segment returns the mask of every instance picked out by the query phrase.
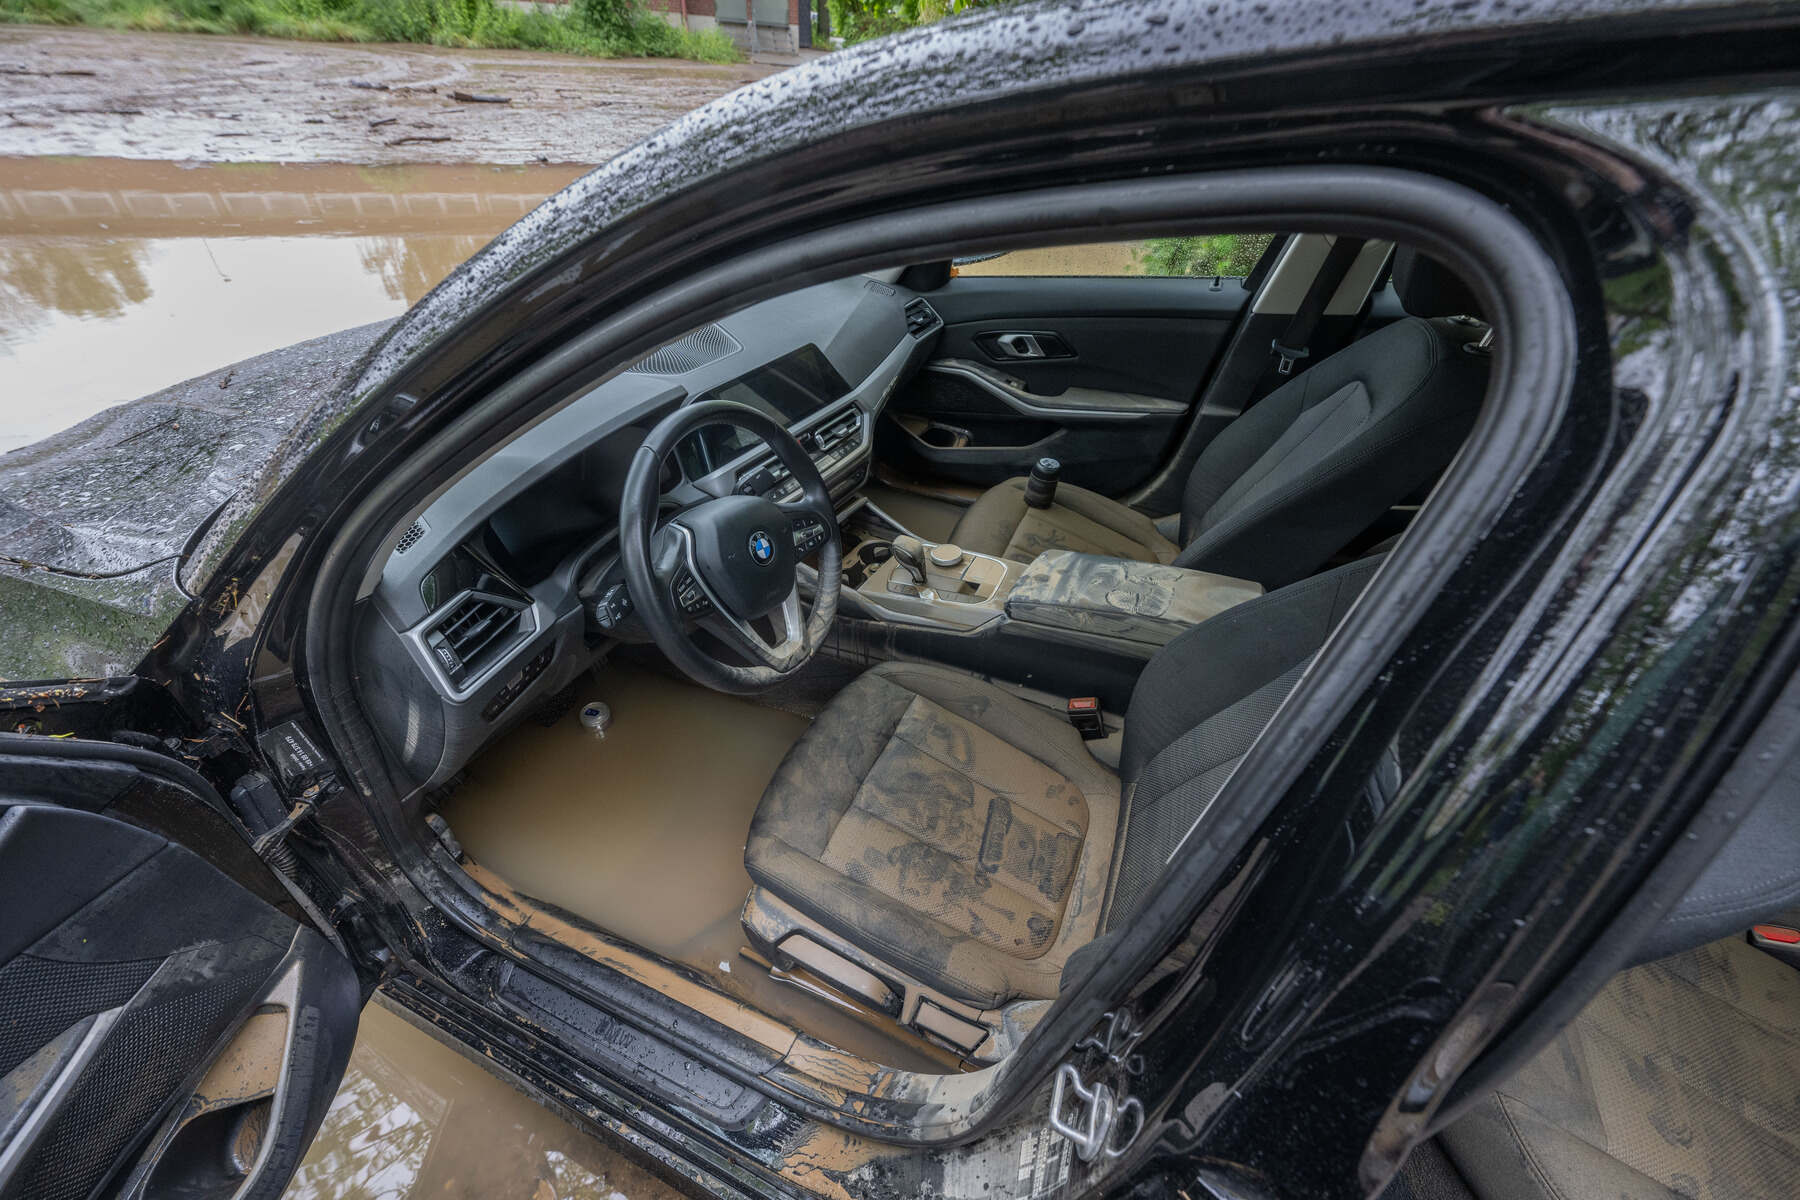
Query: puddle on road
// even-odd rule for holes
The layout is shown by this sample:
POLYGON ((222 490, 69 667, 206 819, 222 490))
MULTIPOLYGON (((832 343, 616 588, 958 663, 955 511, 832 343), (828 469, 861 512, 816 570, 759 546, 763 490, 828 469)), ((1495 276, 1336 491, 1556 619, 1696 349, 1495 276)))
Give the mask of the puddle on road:
POLYGON ((363 1011, 357 1042, 342 1084, 318 1135, 286 1194, 287 1200, 392 1200, 471 1197, 494 1200, 677 1200, 680 1194, 654 1176, 375 1001, 363 1011))
POLYGON ((397 316, 488 240, 584 171, 576 166, 206 166, 118 160, 0 159, 0 452, 26 445, 111 406, 252 355, 361 323, 397 316))

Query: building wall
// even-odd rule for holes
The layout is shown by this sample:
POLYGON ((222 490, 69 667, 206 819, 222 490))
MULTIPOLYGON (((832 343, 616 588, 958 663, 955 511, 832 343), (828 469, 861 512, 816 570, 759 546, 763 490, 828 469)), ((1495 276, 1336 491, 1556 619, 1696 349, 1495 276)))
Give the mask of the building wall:
MULTIPOLYGON (((726 31, 741 49, 783 53, 792 53, 801 47, 801 0, 786 0, 786 21, 770 20, 770 0, 724 0, 724 10, 721 14, 719 0, 686 0, 686 28, 698 31, 717 27, 726 31), (744 16, 750 3, 757 3, 757 46, 749 46, 749 28, 744 16)), ((650 7, 673 25, 682 27, 682 0, 648 0, 650 7)))

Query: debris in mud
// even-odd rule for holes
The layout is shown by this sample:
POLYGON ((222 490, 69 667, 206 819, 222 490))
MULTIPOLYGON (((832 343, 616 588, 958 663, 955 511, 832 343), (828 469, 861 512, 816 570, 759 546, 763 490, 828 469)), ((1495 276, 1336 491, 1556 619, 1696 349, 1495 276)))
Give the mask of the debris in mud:
POLYGON ((391 146, 397 146, 406 144, 427 143, 440 143, 454 140, 450 135, 409 135, 387 141, 384 145, 391 146))
POLYGON ((548 145, 565 148, 546 157, 593 165, 763 69, 644 60, 600 60, 550 53, 471 54, 443 47, 281 42, 187 34, 0 25, 0 157, 76 156, 180 161, 433 162, 447 158, 508 165, 534 162, 548 145), (409 110, 438 114, 479 112, 452 141, 385 146, 368 123, 391 113, 409 127, 409 110), (218 122, 239 113, 250 137, 214 138, 218 122), (85 77, 41 78, 35 74, 61 68, 93 72, 85 77), (452 98, 452 90, 474 97, 499 96, 508 103, 452 98))
POLYGON ((512 97, 489 94, 473 93, 459 91, 453 91, 449 93, 451 99, 461 102, 470 103, 497 104, 510 104, 512 97))
POLYGON ((370 121, 368 126, 372 129, 395 123, 400 119, 397 117, 391 116, 370 121))

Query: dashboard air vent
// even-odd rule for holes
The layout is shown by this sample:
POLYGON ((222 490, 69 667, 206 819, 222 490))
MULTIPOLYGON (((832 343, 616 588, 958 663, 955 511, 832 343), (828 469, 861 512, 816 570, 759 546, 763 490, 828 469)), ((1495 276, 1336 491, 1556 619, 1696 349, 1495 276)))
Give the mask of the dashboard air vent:
POLYGON ((656 351, 628 369, 628 373, 671 376, 684 374, 720 360, 741 349, 740 343, 718 324, 708 324, 656 351))
POLYGON ((915 338, 920 338, 942 325, 942 320, 924 299, 916 298, 905 306, 905 317, 909 334, 915 338))
POLYGON ((456 603, 437 623, 427 640, 433 654, 453 681, 476 674, 512 644, 521 626, 523 609, 489 595, 469 593, 456 603))
POLYGON ((394 551, 396 555, 404 554, 409 550, 424 536, 428 529, 422 518, 414 522, 401 537, 394 551))

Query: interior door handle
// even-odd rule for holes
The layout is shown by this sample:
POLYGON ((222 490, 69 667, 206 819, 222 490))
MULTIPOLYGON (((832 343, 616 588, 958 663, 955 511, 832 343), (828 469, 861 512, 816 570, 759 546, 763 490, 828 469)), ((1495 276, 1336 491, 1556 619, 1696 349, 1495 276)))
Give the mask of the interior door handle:
POLYGON ((993 342, 1009 356, 1022 359, 1034 359, 1047 357, 1046 352, 1035 335, 1023 332, 1013 332, 996 335, 993 342))

